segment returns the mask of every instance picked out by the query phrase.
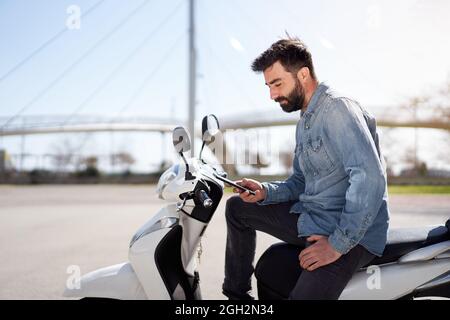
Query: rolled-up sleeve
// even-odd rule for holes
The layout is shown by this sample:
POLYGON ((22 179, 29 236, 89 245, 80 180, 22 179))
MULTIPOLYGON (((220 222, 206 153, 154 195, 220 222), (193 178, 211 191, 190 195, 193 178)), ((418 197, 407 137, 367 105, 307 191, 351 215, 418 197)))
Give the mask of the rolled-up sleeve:
POLYGON ((345 171, 349 178, 349 185, 345 195, 345 204, 338 225, 328 240, 332 247, 343 255, 359 243, 377 215, 386 189, 386 179, 381 161, 375 144, 361 110, 355 102, 337 98, 327 112, 325 123, 325 132, 331 142, 331 147, 342 162, 345 171))

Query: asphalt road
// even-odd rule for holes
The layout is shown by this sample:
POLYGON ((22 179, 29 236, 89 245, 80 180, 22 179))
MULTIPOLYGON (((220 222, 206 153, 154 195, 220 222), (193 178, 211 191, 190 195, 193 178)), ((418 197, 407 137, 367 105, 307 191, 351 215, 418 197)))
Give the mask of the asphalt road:
MULTIPOLYGON (((0 186, 0 299, 61 299, 68 275, 67 268, 72 265, 79 266, 83 274, 98 268, 126 261, 129 241, 136 230, 156 212, 165 202, 156 198, 154 186, 100 186, 0 186)), ((203 252, 199 269, 201 277, 202 294, 205 299, 223 299, 221 292, 226 231, 224 208, 228 193, 221 203, 202 240, 203 252)), ((395 195, 390 198, 391 227, 402 227, 444 223, 450 216, 450 195, 395 195)), ((257 259, 270 244, 278 240, 268 235, 258 232, 257 259)))

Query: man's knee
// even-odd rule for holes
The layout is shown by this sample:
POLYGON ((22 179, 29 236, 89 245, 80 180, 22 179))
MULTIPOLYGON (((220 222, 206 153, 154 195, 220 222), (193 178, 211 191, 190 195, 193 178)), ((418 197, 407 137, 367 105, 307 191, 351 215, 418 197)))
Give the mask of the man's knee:
POLYGON ((234 196, 230 198, 229 198, 226 203, 226 207, 225 214, 228 221, 231 218, 237 218, 237 215, 242 212, 243 206, 244 208, 245 202, 238 196, 234 196))
POLYGON ((244 203, 244 202, 239 196, 235 195, 228 199, 226 203, 226 210, 227 212, 231 211, 235 211, 241 209, 244 203))

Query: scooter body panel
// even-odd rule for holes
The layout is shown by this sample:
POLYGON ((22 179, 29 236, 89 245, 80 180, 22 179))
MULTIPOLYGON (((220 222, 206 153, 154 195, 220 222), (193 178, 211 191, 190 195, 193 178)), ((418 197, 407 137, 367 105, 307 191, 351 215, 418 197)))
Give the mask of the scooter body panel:
POLYGON ((162 208, 151 217, 143 226, 139 228, 133 236, 130 242, 130 248, 132 248, 136 241, 137 241, 144 236, 155 231, 169 228, 178 223, 179 219, 179 214, 174 203, 162 208))
POLYGON ((162 300, 171 299, 165 284, 162 278, 155 260, 155 251, 160 242, 172 228, 162 228, 164 229, 159 229, 145 235, 140 238, 130 247, 129 254, 129 259, 146 294, 149 299, 162 300))
POLYGON ((127 300, 143 300, 148 299, 130 263, 123 263, 99 269, 82 276, 78 285, 71 288, 66 288, 62 296, 73 298, 78 297, 86 297, 105 298, 127 300))
POLYGON ((434 259, 426 261, 419 261, 408 263, 395 263, 378 266, 372 266, 364 270, 357 272, 352 278, 340 296, 339 300, 384 300, 397 299, 405 296, 411 293, 418 287, 444 274, 450 270, 450 258, 434 259))
POLYGON ((205 230, 208 224, 191 218, 186 214, 182 213, 180 216, 180 224, 183 228, 181 248, 181 258, 184 270, 190 275, 193 276, 195 271, 197 267, 197 259, 200 241, 203 233, 205 230))

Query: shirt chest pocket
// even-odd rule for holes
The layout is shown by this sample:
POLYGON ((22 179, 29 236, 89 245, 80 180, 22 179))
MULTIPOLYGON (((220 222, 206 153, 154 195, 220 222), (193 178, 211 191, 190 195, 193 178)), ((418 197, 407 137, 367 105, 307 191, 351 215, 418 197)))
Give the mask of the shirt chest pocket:
POLYGON ((314 138, 309 138, 306 144, 306 156, 308 164, 311 168, 313 170, 313 174, 316 175, 322 173, 327 173, 333 170, 334 165, 329 153, 326 148, 323 141, 322 137, 319 136, 314 138))

